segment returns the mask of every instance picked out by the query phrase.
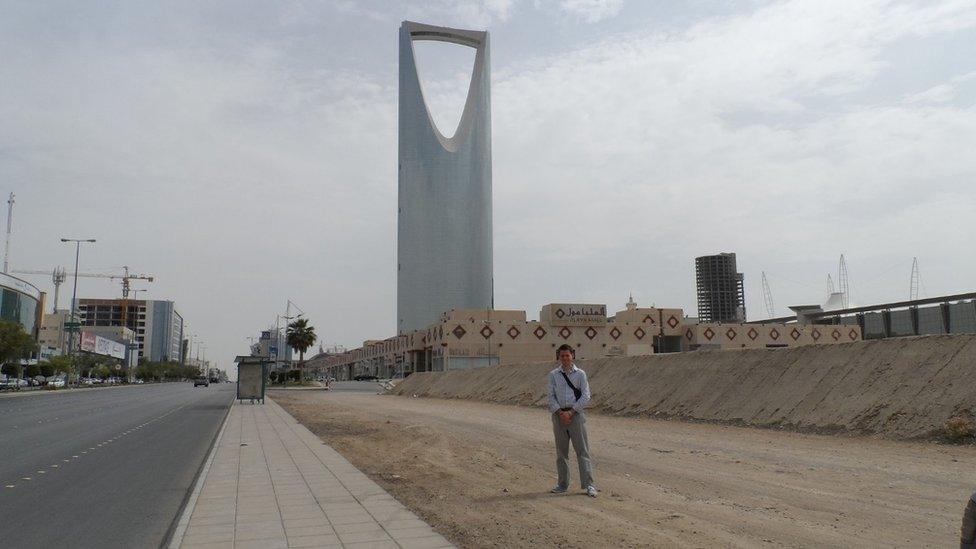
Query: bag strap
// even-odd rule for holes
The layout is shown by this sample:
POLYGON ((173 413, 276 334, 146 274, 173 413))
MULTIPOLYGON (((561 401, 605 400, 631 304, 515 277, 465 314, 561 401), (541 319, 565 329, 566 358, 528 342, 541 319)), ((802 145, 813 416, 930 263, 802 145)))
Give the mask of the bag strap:
POLYGON ((582 397, 582 391, 575 386, 570 380, 568 376, 564 371, 560 370, 560 372, 568 385, 572 390, 575 396, 575 399, 578 400, 582 397))

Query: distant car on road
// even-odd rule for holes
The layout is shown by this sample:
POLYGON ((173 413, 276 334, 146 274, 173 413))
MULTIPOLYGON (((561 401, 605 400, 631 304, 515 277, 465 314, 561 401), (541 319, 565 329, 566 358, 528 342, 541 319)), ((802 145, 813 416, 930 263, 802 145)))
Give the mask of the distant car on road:
POLYGON ((353 379, 356 381, 373 381, 378 379, 377 376, 373 375, 362 375, 358 376, 355 376, 353 379))
POLYGON ((27 386, 29 384, 26 380, 18 378, 10 378, 5 381, 0 381, 0 388, 7 388, 16 389, 27 386))
POLYGON ((140 379, 137 379, 133 382, 136 384, 144 384, 144 380, 140 379))
POLYGON ((210 383, 209 379, 205 377, 198 377, 194 379, 194 387, 196 387, 202 385, 206 387, 208 387, 210 383))
POLYGON ((47 385, 53 387, 57 388, 61 387, 65 387, 65 380, 63 379, 54 379, 47 382, 47 385))

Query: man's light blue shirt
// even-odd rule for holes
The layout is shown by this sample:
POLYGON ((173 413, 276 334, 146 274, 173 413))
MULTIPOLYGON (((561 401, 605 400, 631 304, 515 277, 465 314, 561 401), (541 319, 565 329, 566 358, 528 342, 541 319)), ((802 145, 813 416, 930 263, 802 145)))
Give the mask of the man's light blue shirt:
POLYGON ((562 408, 571 408, 580 413, 588 404, 591 396, 586 373, 573 364, 572 369, 567 375, 569 379, 581 392, 581 397, 577 400, 573 391, 561 373, 563 367, 559 366, 549 373, 549 389, 548 393, 549 407, 551 414, 562 408))

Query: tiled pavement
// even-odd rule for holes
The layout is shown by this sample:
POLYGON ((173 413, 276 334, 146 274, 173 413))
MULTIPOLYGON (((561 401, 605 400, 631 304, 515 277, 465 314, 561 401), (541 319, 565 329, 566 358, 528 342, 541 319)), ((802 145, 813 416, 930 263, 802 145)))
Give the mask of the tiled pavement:
POLYGON ((269 398, 265 405, 234 403, 219 439, 209 469, 201 474, 202 486, 191 499, 174 536, 171 548, 274 548, 297 547, 394 548, 411 549, 453 547, 450 543, 297 421, 269 398))

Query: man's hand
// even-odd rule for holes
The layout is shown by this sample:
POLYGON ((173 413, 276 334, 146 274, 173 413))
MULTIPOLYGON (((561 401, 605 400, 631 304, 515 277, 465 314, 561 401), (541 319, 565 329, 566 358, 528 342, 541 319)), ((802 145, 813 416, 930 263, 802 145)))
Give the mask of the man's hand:
POLYGON ((573 411, 569 410, 561 411, 559 413, 560 418, 560 422, 565 426, 569 426, 572 422, 573 418, 573 411))

